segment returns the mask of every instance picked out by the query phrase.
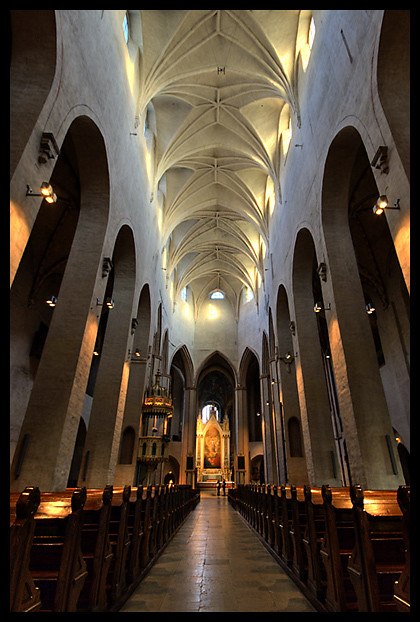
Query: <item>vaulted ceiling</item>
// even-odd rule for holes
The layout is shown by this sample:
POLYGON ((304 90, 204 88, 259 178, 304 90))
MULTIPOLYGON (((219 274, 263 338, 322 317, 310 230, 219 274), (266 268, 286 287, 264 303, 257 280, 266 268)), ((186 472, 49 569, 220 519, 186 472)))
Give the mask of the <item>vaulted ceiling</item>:
POLYGON ((311 11, 287 10, 142 10, 141 80, 139 112, 148 145, 153 193, 162 207, 161 228, 167 278, 173 280, 175 298, 185 286, 189 286, 197 309, 212 290, 220 288, 236 309, 244 284, 255 295, 259 280, 264 277, 265 252, 269 244, 270 215, 275 202, 281 200, 280 177, 282 153, 288 138, 290 116, 295 126, 301 124, 297 94, 297 71, 299 54, 307 45, 311 11))

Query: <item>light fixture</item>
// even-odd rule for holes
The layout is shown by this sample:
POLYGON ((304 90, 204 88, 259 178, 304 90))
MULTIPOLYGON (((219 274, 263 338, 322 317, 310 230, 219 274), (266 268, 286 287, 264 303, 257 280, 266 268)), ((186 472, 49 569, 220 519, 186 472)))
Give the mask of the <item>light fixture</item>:
POLYGON ((134 361, 140 358, 141 356, 140 350, 137 347, 134 352, 128 351, 128 360, 134 361))
POLYGON ((257 417, 260 417, 261 415, 260 411, 259 413, 258 411, 256 414, 257 417))
POLYGON ((323 307, 321 302, 316 302, 314 306, 314 312, 317 313, 324 311, 331 310, 331 307, 330 302, 327 307, 323 307))
POLYGON ((56 203, 57 197, 53 190, 52 185, 47 182, 42 182, 40 189, 40 194, 34 193, 29 185, 27 185, 27 189, 26 196, 41 197, 41 196, 49 203, 56 203))
POLYGON ((370 303, 369 302, 366 306, 366 310, 368 314, 373 314, 375 311, 375 307, 370 303))
POLYGON ((295 358, 290 352, 285 352, 287 353, 283 356, 279 356, 280 360, 289 365, 292 363, 295 358))
POLYGON ((388 200, 386 195, 380 195, 376 203, 373 207, 373 211, 375 215, 381 215, 385 209, 387 210, 394 209, 399 210, 400 208, 399 201, 401 200, 399 199, 398 198, 393 206, 388 205, 388 200))
POLYGON ((108 307, 108 309, 113 309, 114 307, 114 302, 112 298, 108 297, 107 296, 104 303, 101 303, 97 297, 97 306, 104 306, 104 305, 108 307))
POLYGON ((50 296, 52 297, 45 302, 51 307, 55 307, 57 302, 57 298, 54 296, 50 296))

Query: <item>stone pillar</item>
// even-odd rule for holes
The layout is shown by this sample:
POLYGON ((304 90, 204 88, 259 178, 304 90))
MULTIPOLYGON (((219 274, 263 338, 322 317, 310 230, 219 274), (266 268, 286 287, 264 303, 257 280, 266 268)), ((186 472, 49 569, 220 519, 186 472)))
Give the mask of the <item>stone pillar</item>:
POLYGON ((277 484, 278 480, 277 459, 275 422, 271 392, 271 381, 268 374, 262 374, 260 377, 261 397, 262 405, 263 427, 264 458, 265 472, 265 483, 277 484))
POLYGON ((115 473, 114 485, 119 486, 125 485, 134 481, 137 460, 138 444, 138 438, 141 434, 140 426, 141 422, 141 412, 143 400, 147 359, 145 358, 139 358, 131 357, 130 369, 122 428, 123 432, 127 426, 131 426, 134 430, 136 437, 131 464, 118 464, 115 473))
POLYGON ((250 461, 249 438, 248 425, 246 407, 246 387, 238 385, 235 388, 235 439, 236 443, 235 452, 235 480, 236 484, 244 484, 250 482, 250 461), (245 472, 237 472, 237 460, 239 454, 244 456, 245 472))
POLYGON ((193 456, 193 462, 195 459, 195 442, 197 410, 196 403, 196 395, 197 391, 196 387, 185 387, 184 398, 184 405, 181 452, 181 461, 179 479, 179 484, 193 484, 193 473, 187 472, 187 456, 193 456))
POLYGON ((102 295, 105 289, 105 280, 101 279, 102 266, 100 256, 94 254, 86 245, 83 216, 81 213, 78 226, 61 285, 59 294, 25 416, 11 469, 11 490, 21 490, 26 486, 38 486, 43 492, 66 489, 85 394, 98 327, 98 319, 96 315, 96 295, 102 295), (16 466, 23 456, 19 478, 15 479, 16 466), (26 449, 22 457, 21 451, 27 440, 26 449))
POLYGON ((272 401, 275 437, 276 455, 276 465, 278 476, 278 481, 273 483, 277 485, 282 484, 286 484, 288 480, 287 473, 286 453, 285 434, 283 414, 280 399, 279 385, 280 383, 277 366, 276 359, 272 359, 270 362, 271 378, 270 382, 271 392, 271 401, 272 401))

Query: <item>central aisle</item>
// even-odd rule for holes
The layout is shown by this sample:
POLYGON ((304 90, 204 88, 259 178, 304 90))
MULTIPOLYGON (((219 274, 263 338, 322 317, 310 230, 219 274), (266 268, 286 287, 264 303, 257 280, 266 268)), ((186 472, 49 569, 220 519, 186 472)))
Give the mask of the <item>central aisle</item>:
POLYGON ((215 492, 201 492, 201 500, 163 552, 148 574, 122 608, 122 612, 315 612, 313 607, 228 502, 228 495, 217 497, 215 492))

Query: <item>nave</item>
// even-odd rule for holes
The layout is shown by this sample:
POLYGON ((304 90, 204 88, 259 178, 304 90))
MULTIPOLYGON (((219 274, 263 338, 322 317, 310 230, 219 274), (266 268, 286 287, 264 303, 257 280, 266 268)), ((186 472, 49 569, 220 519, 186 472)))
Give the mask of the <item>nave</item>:
POLYGON ((122 608, 120 612, 312 612, 316 611, 298 588, 282 569, 236 511, 228 502, 228 496, 218 496, 212 491, 201 491, 200 502, 189 516, 148 573, 122 608))

